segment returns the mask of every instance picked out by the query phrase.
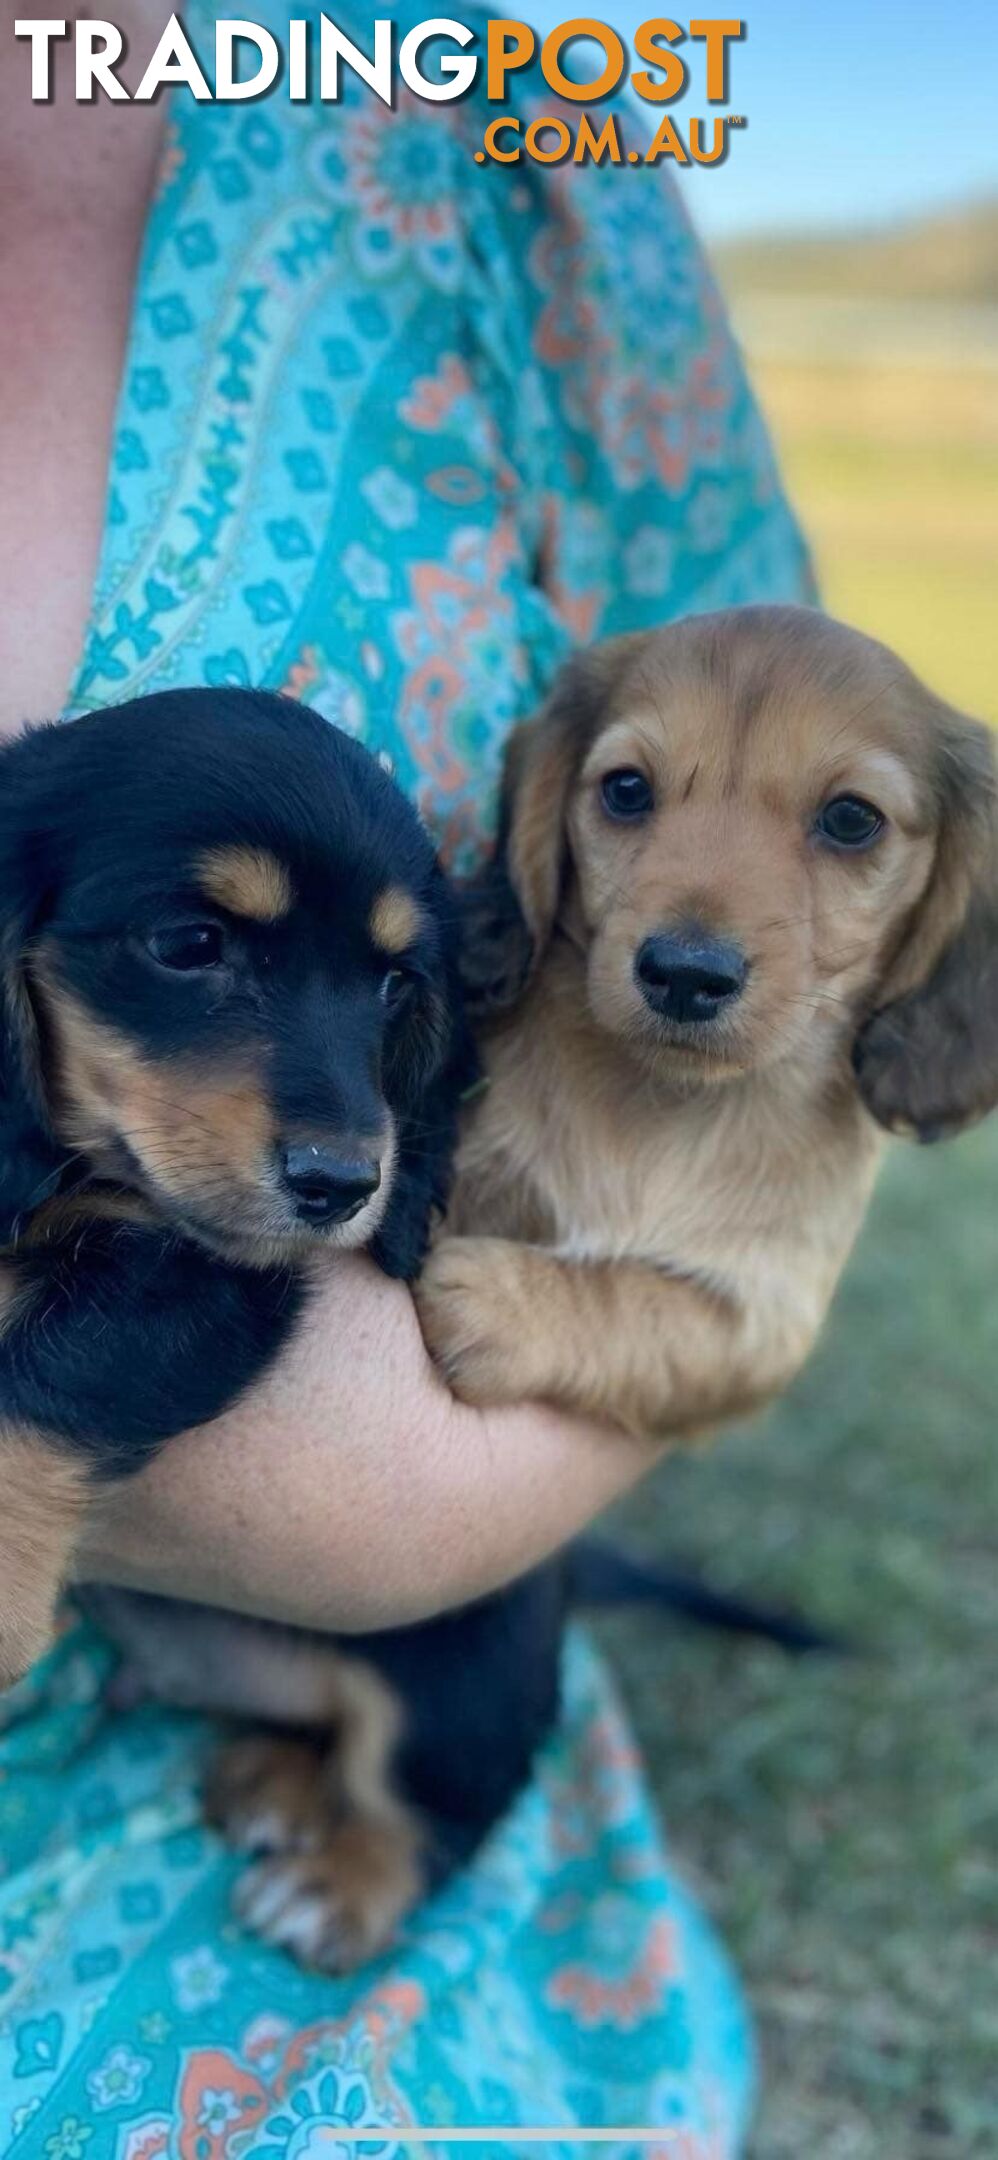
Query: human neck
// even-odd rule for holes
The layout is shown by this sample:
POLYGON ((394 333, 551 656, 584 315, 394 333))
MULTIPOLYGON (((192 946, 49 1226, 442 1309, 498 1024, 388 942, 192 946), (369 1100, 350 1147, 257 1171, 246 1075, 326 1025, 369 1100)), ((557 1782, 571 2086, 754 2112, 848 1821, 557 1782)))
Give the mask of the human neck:
POLYGON ((132 313, 135 277, 150 199, 162 153, 167 104, 75 103, 71 69, 57 104, 32 103, 27 53, 14 50, 12 62, 0 69, 0 359, 5 394, 0 419, 0 495, 6 513, 0 539, 0 584, 5 600, 0 632, 0 736, 15 732, 25 720, 62 711, 79 662, 90 607, 106 497, 113 420, 132 313))

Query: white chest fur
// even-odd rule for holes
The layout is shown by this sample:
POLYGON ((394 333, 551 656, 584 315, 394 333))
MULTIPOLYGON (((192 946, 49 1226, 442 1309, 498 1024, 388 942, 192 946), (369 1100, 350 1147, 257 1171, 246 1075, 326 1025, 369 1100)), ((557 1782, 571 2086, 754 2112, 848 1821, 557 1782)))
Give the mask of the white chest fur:
POLYGON ((460 1157, 461 1229, 525 1237, 573 1261, 639 1261, 711 1284, 766 1326, 780 1317, 796 1333, 812 1335, 819 1326, 866 1206, 879 1155, 877 1132, 844 1083, 837 1092, 776 1068, 739 1080, 685 1089, 671 1077, 644 1071, 578 1014, 577 988, 569 1011, 557 982, 550 997, 533 996, 530 1011, 496 1029, 486 1049, 492 1083, 475 1112, 460 1157))

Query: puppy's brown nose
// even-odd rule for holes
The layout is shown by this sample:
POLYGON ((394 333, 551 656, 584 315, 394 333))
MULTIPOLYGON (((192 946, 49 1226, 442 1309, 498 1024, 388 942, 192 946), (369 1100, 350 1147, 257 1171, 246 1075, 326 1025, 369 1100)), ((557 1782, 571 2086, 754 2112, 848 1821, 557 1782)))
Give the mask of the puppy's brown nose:
POLYGON ((283 1184, 293 1199, 297 1214, 304 1221, 316 1224, 335 1224, 347 1221, 359 1213, 380 1185, 380 1166, 376 1161, 367 1159, 343 1159, 321 1144, 293 1143, 280 1150, 280 1165, 283 1184))
POLYGON ((656 1015, 679 1024, 699 1024, 712 1021, 740 995, 748 972, 745 957, 738 945, 694 931, 657 934, 646 939, 636 956, 636 973, 645 1001, 656 1015))

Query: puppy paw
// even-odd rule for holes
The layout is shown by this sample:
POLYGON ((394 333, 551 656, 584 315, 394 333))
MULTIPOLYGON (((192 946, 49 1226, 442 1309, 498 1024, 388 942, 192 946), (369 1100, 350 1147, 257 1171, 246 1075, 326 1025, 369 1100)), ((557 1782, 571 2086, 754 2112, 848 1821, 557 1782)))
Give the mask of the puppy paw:
POLYGON ((531 1307, 527 1257, 523 1248, 499 1238, 445 1237, 435 1247, 413 1291, 426 1345, 454 1394, 467 1403, 480 1406, 521 1400, 540 1391, 536 1352, 544 1315, 531 1307))
POLYGON ((415 1904, 421 1887, 416 1821, 400 1808, 396 1819, 382 1822, 338 1814, 327 1753, 307 1743, 268 1735, 246 1735, 220 1750, 209 1768, 204 1795, 206 1814, 234 1849, 254 1857, 233 1891, 233 1910, 243 1926, 312 1969, 332 1974, 347 1973, 388 1947, 404 1914, 415 1904))
POLYGON ((328 1835, 329 1825, 319 1752, 306 1744, 277 1737, 248 1735, 221 1748, 209 1764, 203 1795, 206 1817, 235 1850, 252 1854, 291 1854, 316 1849, 328 1835))
POLYGON ((277 1853, 249 1867, 236 1886, 233 1902, 236 1916, 248 1930, 291 1954, 309 1969, 335 1975, 348 1973, 390 1947, 400 1922, 418 1898, 420 1881, 412 1842, 402 1828, 355 1822, 328 1831, 320 1851, 277 1853))

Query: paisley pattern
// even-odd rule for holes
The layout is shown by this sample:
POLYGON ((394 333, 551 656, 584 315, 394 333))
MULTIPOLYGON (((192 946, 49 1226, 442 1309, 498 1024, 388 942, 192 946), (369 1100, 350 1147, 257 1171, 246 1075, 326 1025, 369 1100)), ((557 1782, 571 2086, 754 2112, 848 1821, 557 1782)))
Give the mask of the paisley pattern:
MULTIPOLYGON (((211 1732, 206 1722, 146 1707, 122 1717, 102 1707, 110 1654, 89 1630, 68 1620, 60 1645, 0 1711, 0 2150, 35 2160, 344 2160, 357 2149, 390 2160, 407 2152, 408 2125, 510 2127, 511 2140, 487 2139, 486 2153, 517 2152, 516 2125, 654 2126, 662 2135, 644 2150, 667 2160, 724 2160, 737 2149, 747 2096, 749 2045, 738 1994, 719 1950, 665 1862, 630 1739, 605 1676, 582 1637, 568 1646, 563 1724, 542 1755, 534 1781, 472 1867, 415 1917, 395 1953, 349 1984, 307 1977, 281 1954, 240 1936, 227 1915, 234 1866, 199 1820, 198 1781, 211 1732)), ((624 2134, 603 2148, 619 2160, 638 2149, 624 2134)), ((569 2156, 572 2139, 554 2135, 544 2151, 569 2156)))
MULTIPOLYGON (((345 73, 342 106, 291 105, 282 94, 248 106, 177 103, 147 242, 119 413, 106 529, 92 622, 71 705, 74 711, 175 682, 260 682, 300 695, 389 757, 453 859, 468 862, 488 834, 501 746, 511 722, 538 698, 569 639, 639 627, 674 612, 806 591, 807 567, 713 282, 667 182, 652 170, 476 166, 484 116, 476 99, 434 107, 403 92, 393 113, 345 73)), ((185 18, 204 59, 210 55, 213 16, 197 5, 185 18)), ((273 0, 256 17, 285 35, 288 11, 273 0)), ((363 49, 370 25, 336 17, 363 49)))
MULTIPOLYGON (((455 861, 470 861, 489 830, 501 744, 572 640, 718 604, 809 595, 809 570, 713 286, 667 182, 651 172, 476 167, 482 111, 347 94, 342 107, 176 103, 138 284, 92 617, 69 712, 184 682, 268 684, 307 699, 389 759, 455 861)), ((416 1918, 397 1952, 351 1984, 315 1980, 233 1929, 227 1903, 234 1867, 199 1821, 198 1778, 209 1734, 204 1722, 147 1708, 111 1716, 101 1699, 111 1653, 71 1616, 52 1656, 0 1706, 0 2151, 35 2160, 326 2160, 423 2151, 405 2135, 416 2124, 491 2126, 485 2153, 516 2153, 515 2125, 655 2126, 661 2137, 640 2146, 622 2130, 608 2154, 726 2160, 740 2148, 751 2076, 744 2013, 722 1955, 670 1868, 609 1683, 582 1637, 569 1645, 564 1719, 519 1804, 472 1868, 416 1918)), ((196 6, 185 19, 206 60, 213 17, 196 6)), ((255 13, 281 34, 287 12, 270 0, 255 13)), ((362 47, 370 25, 336 16, 362 47)), ((572 2139, 554 2135, 544 2151, 569 2156, 572 2139)))

